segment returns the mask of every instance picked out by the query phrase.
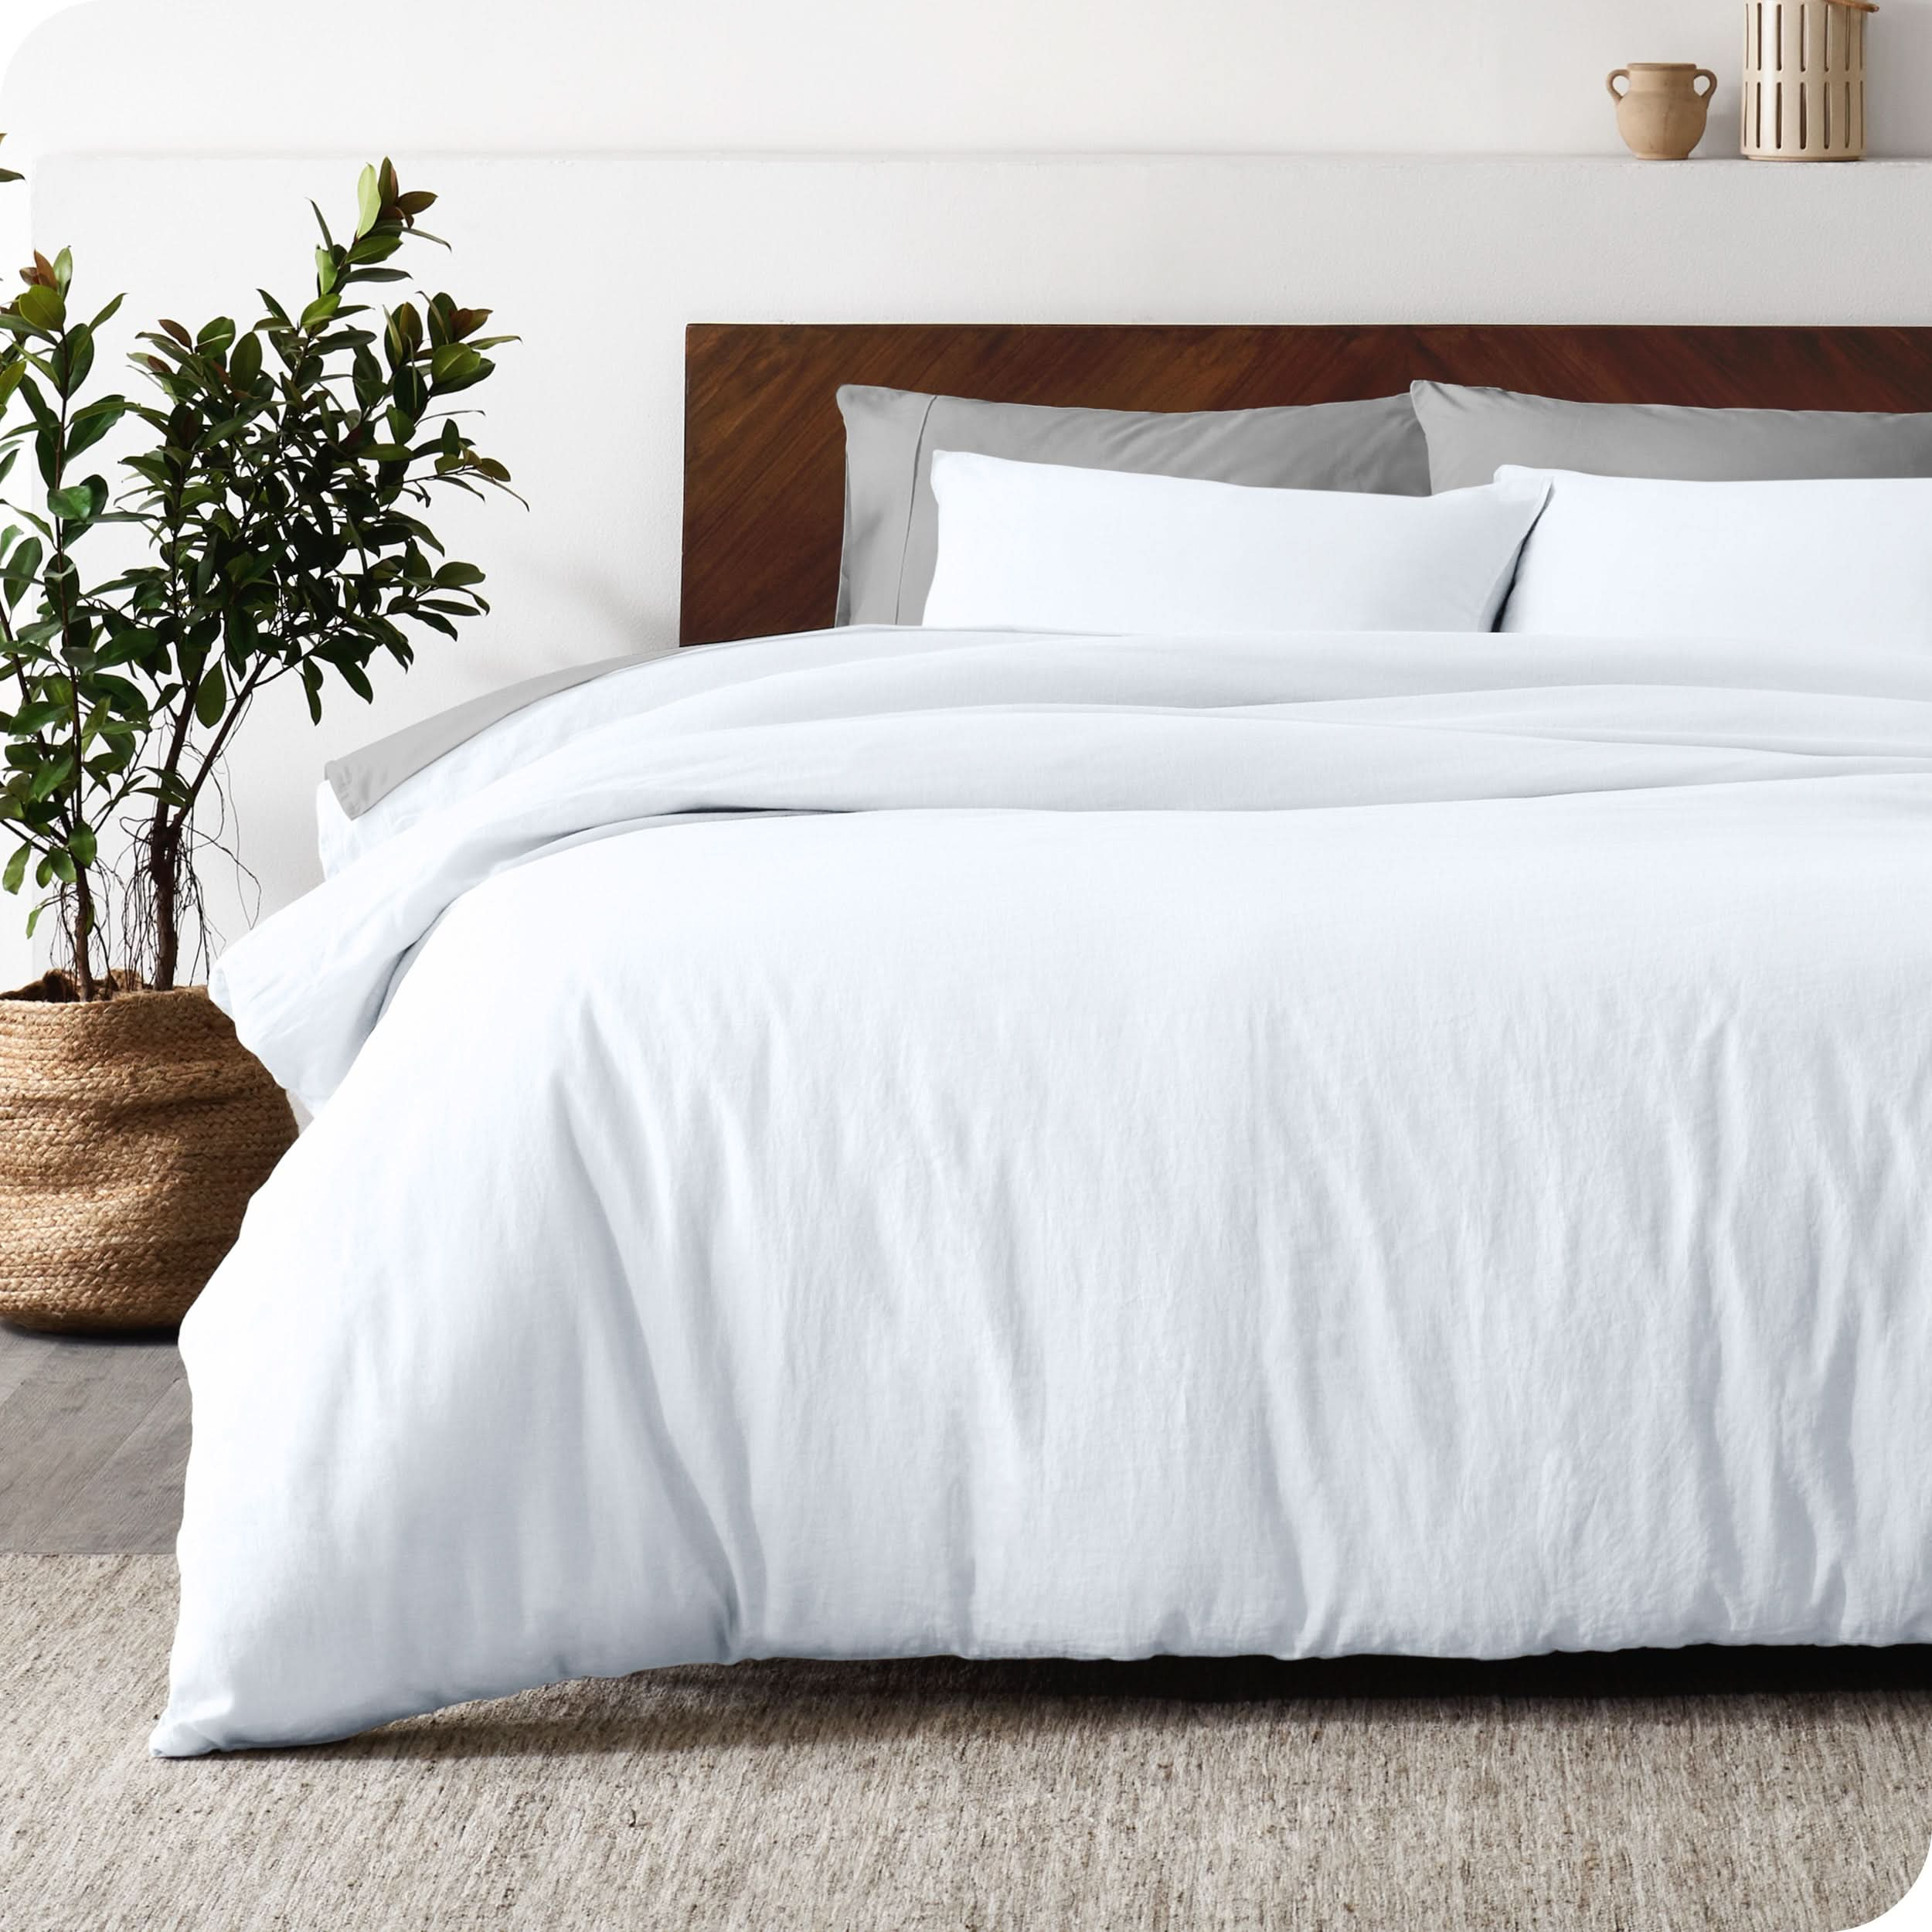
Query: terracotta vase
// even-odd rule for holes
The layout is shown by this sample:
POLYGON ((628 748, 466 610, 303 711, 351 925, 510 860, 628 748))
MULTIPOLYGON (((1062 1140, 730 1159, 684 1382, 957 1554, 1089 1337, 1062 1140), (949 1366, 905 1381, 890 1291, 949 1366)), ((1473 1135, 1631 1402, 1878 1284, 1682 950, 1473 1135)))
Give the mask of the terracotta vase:
POLYGON ((1611 72, 1606 84, 1617 105, 1617 121, 1620 134, 1633 153, 1641 158, 1676 160, 1688 158, 1705 133, 1709 100, 1718 83, 1714 73, 1688 63, 1634 63, 1611 72), (1626 83, 1624 91, 1618 92, 1618 80, 1626 83), (1699 82, 1708 83, 1699 92, 1699 82))

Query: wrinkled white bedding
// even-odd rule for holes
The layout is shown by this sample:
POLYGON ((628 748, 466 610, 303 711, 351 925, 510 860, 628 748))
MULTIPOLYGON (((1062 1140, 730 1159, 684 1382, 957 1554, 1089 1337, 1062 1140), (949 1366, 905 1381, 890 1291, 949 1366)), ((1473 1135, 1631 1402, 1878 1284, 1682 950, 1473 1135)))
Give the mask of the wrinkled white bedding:
POLYGON ((231 951, 216 981, 244 1038, 320 1114, 253 1206, 240 1241, 183 1330, 195 1409, 172 1694, 153 1742, 165 1753, 332 1736, 405 1713, 565 1676, 750 1655, 1501 1654, 1692 1642, 1932 1640, 1932 1237, 1923 1176, 1932 1116, 1932 655, 1492 636, 1168 639, 898 633, 736 646, 668 665, 693 688, 544 753, 462 787, 231 951))

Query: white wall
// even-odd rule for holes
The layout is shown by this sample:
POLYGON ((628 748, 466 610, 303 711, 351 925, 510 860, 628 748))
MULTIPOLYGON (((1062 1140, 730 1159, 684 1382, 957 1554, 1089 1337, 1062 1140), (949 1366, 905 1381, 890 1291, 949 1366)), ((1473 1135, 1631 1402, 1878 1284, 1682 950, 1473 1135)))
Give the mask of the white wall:
POLYGON ((5 74, 20 49, 43 22, 66 8, 79 4, 80 0, 7 0, 0 12, 0 74, 5 74))
MULTIPOLYGON (((342 693, 317 732, 292 696, 258 712, 233 760, 243 848, 272 908, 313 879, 308 794, 325 757, 509 678, 666 640, 675 630, 682 325, 691 319, 1920 321, 1932 318, 1932 249, 1899 240, 1932 235, 1932 167, 1661 166, 1614 159, 1600 70, 1621 57, 1713 57, 1727 73, 1733 0, 1499 1, 1471 10, 1400 0, 1346 10, 1376 44, 1352 59, 1337 39, 1342 10, 1304 0, 995 0, 818 5, 513 9, 495 0, 333 8, 315 46, 310 10, 197 0, 94 0, 43 26, 0 90, 0 121, 37 154, 34 218, 42 244, 72 243, 88 291, 131 290, 129 317, 252 311, 256 284, 299 291, 309 274, 306 198, 345 209, 360 160, 391 148, 406 179, 443 191, 434 224, 456 247, 437 278, 525 335, 485 392, 489 437, 532 502, 453 515, 451 543, 490 570, 496 615, 453 646, 430 639, 416 673, 382 680, 374 716, 342 693), (1445 156, 1532 144, 1582 158, 1445 156), (395 78, 420 58, 436 80, 419 101, 395 78), (1282 152, 1321 147, 1443 151, 1396 156, 1282 152)), ((1929 0, 1891 0, 1878 25, 1909 52, 1929 0)), ((217 892, 218 922, 238 929, 233 897, 217 892)), ((12 921, 0 904, 0 969, 12 921)))
MULTIPOLYGON (((5 75, 19 49, 41 23, 77 0, 0 0, 0 75, 5 75)), ((15 267, 26 260, 29 228, 26 194, 17 185, 0 196, 0 274, 10 281, 15 267)), ((18 170, 29 151, 29 142, 16 138, 0 148, 0 164, 18 170)), ((43 130, 53 117, 43 112, 38 117, 43 130)), ((0 132, 7 131, 5 120, 0 118, 0 132)))

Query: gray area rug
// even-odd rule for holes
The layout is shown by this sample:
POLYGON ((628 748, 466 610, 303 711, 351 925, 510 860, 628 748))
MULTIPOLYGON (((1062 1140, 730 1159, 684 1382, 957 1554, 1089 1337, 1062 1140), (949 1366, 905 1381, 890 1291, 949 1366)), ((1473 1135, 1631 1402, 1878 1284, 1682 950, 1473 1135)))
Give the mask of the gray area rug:
POLYGON ((1267 1699, 1070 1694, 1047 1666, 748 1665, 570 1685, 404 1723, 349 1745, 176 1764, 148 1760, 144 1740, 162 1699, 174 1596, 172 1561, 158 1556, 0 1558, 0 1926, 41 1932, 300 1928, 398 1932, 472 1927, 1016 1928, 1406 1927, 1723 1927, 1726 1932, 1841 1932, 1895 1903, 1923 1865, 1932 1821, 1932 1692, 1903 1690, 1640 1698, 1267 1699))

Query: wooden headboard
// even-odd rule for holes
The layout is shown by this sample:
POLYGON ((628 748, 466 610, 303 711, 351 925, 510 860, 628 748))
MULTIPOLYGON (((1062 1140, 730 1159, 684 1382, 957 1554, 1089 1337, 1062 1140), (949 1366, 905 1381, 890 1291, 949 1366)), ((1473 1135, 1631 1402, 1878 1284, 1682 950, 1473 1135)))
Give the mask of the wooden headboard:
POLYGON ((701 325, 688 329, 681 642, 710 641, 820 628, 833 617, 842 526, 843 436, 834 393, 844 383, 887 386, 1000 401, 1151 410, 1236 408, 1373 397, 1400 392, 1416 378, 1500 386, 1579 400, 1883 410, 1932 410, 1932 328, 1447 325, 1347 327, 908 325, 701 325))

